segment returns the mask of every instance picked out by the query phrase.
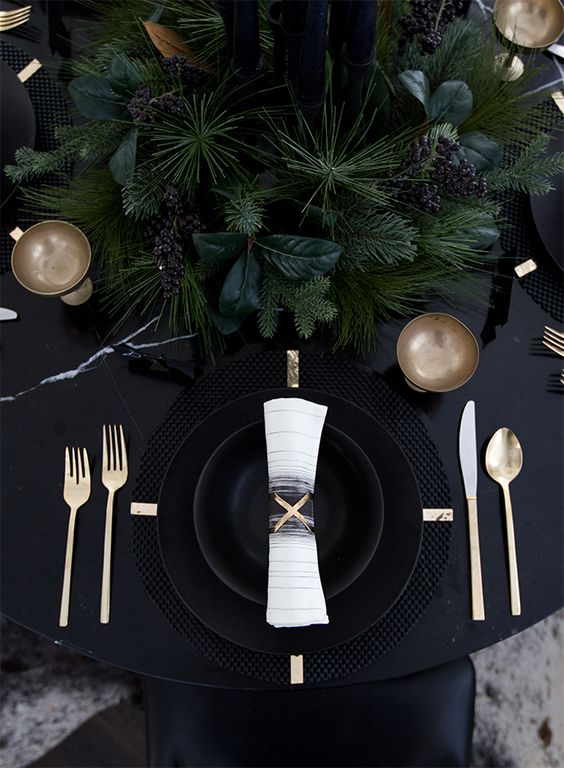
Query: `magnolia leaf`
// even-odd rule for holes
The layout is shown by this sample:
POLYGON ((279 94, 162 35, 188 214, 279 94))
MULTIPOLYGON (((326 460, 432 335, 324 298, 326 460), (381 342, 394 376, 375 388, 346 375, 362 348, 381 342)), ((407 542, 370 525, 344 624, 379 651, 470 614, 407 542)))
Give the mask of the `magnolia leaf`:
POLYGON ((120 185, 124 186, 132 180, 135 169, 138 132, 138 128, 133 128, 126 136, 109 161, 109 168, 115 181, 120 185))
POLYGON ((458 125, 462 123, 469 115, 472 109, 473 101, 471 90, 465 82, 458 80, 450 80, 442 83, 432 95, 430 99, 428 112, 430 120, 434 122, 442 121, 458 125))
POLYGON ((468 233, 469 237, 469 246, 475 249, 484 250, 495 244, 501 234, 492 216, 489 223, 485 223, 479 226, 475 227, 468 233))
POLYGON ((170 57, 174 55, 180 55, 192 60, 192 52, 181 36, 175 31, 149 20, 142 22, 151 41, 157 50, 165 57, 170 57))
POLYGON ((369 70, 365 79, 365 88, 366 98, 364 108, 364 114, 377 114, 377 116, 373 121, 368 132, 371 140, 374 141, 382 137, 388 133, 388 129, 391 113, 391 102, 389 89, 385 74, 377 62, 373 62, 369 70))
POLYGON ((227 275, 219 299, 219 311, 221 315, 231 318, 243 318, 258 308, 260 301, 260 293, 262 273, 261 266, 253 252, 245 251, 239 257, 227 275))
POLYGON ((278 268, 285 277, 295 280, 307 279, 327 273, 337 262, 341 254, 341 247, 333 242, 314 238, 286 235, 271 235, 257 238, 257 243, 260 247, 267 261, 278 268))
POLYGON ((139 71, 128 56, 122 54, 113 59, 112 63, 108 72, 107 78, 113 90, 121 94, 129 96, 143 83, 143 79, 139 71))
POLYGON ((472 132, 461 135, 459 139, 460 148, 456 154, 457 159, 465 159, 474 165, 477 171, 490 171, 498 168, 501 162, 501 148, 497 143, 483 134, 478 132, 472 132))
POLYGON ((68 86, 69 93, 81 115, 87 118, 97 120, 130 120, 131 116, 126 105, 128 99, 113 90, 109 81, 103 77, 92 75, 83 75, 72 80, 68 86))
POLYGON ((201 261, 207 264, 212 264, 239 256, 246 247, 248 238, 245 234, 227 233, 210 233, 208 234, 196 234, 192 235, 193 244, 201 261))
POLYGON ((214 324, 223 335, 228 335, 239 329, 245 319, 244 317, 233 318, 229 317, 225 317, 208 305, 208 312, 214 324))
POLYGON ((405 70, 399 74, 399 79, 409 92, 422 103, 425 108, 426 112, 429 112, 430 100, 430 85, 427 77, 421 70, 405 70))

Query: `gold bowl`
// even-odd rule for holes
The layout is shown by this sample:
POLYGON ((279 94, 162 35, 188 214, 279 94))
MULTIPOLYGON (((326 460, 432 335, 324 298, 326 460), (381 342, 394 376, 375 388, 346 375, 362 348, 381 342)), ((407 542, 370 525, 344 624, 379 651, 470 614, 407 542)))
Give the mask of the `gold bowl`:
POLYGON ((427 313, 415 318, 404 327, 398 338, 396 350, 398 362, 408 385, 417 391, 438 392, 447 392, 458 388, 469 380, 477 368, 479 357, 479 348, 475 337, 465 325, 454 317, 445 313, 427 313))
POLYGON ((556 42, 564 30, 564 8, 559 0, 496 0, 494 7, 494 21, 497 28, 502 37, 509 42, 521 48, 532 50, 545 48, 556 42))
POLYGON ((36 223, 24 232, 17 228, 10 233, 16 241, 12 251, 11 261, 13 274, 20 284, 29 291, 44 296, 60 296, 67 304, 80 304, 89 298, 92 292, 92 284, 87 275, 91 261, 91 248, 88 240, 82 231, 68 222, 51 220, 36 223))

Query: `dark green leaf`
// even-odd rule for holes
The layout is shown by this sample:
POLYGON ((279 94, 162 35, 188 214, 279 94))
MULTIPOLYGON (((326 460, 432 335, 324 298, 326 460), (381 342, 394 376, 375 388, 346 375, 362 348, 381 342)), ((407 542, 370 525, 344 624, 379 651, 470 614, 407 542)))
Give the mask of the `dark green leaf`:
POLYGON ((469 234, 469 244, 471 248, 483 250, 488 248, 496 242, 500 236, 500 232, 492 216, 489 224, 485 222, 483 225, 473 228, 469 234))
POLYGON ((109 162, 109 167, 115 181, 122 186, 128 184, 132 179, 135 169, 138 132, 136 127, 129 132, 111 158, 109 162))
POLYGON ((312 277, 325 274, 335 265, 341 254, 341 247, 334 242, 318 239, 287 235, 272 235, 257 238, 257 243, 261 248, 267 261, 278 268, 285 277, 295 280, 308 279, 312 277))
POLYGON ((247 244, 247 236, 243 234, 229 233, 212 233, 208 234, 196 234, 192 236, 194 246, 201 261, 208 264, 212 264, 239 256, 247 244))
POLYGON ((421 102, 425 108, 426 112, 429 112, 430 100, 430 86, 426 75, 421 70, 405 70, 398 75, 401 82, 411 94, 421 102))
POLYGON ((489 171, 498 168, 501 162, 501 148, 497 143, 480 132, 464 133, 459 139, 460 149, 456 155, 458 159, 465 159, 476 167, 476 171, 489 171))
POLYGON ((113 90, 122 95, 130 97, 143 82, 143 79, 138 70, 128 56, 122 54, 113 59, 107 78, 113 90))
POLYGON ((387 135, 391 112, 391 102, 388 85, 385 74, 377 62, 374 62, 367 74, 365 81, 366 100, 363 108, 365 114, 372 114, 376 115, 368 132, 369 137, 373 141, 387 135))
POLYGON ((436 90, 431 97, 428 110, 429 118, 435 122, 446 122, 456 125, 461 124, 468 116, 472 110, 473 100, 471 91, 467 84, 462 81, 456 80, 450 80, 442 83, 436 90))
POLYGON ((243 318, 258 308, 260 301, 260 292, 262 272, 260 263, 253 252, 245 251, 240 256, 227 274, 219 299, 219 310, 221 315, 232 318, 243 318))
POLYGON ((225 335, 229 335, 239 329, 245 319, 244 317, 236 318, 225 317, 220 314, 210 306, 208 306, 208 312, 213 322, 220 332, 225 335))
POLYGON ((94 120, 131 120, 131 116, 126 106, 127 98, 115 92, 106 78, 93 75, 83 75, 72 80, 68 87, 69 93, 81 115, 94 120))

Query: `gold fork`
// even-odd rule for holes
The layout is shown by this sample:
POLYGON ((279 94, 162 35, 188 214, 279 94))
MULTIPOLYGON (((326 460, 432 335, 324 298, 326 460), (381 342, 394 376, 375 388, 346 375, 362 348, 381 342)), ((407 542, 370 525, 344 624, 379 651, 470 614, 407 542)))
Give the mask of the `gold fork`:
POLYGON ((108 491, 104 543, 104 552, 100 616, 100 623, 108 623, 110 615, 111 569, 112 545, 114 493, 126 484, 128 474, 127 455, 123 427, 119 425, 119 435, 117 425, 105 425, 103 431, 103 452, 102 483, 108 491))
POLYGON ((548 326, 544 326, 543 344, 557 354, 564 357, 564 332, 559 331, 548 326))
POLYGON ((80 449, 72 447, 72 453, 67 446, 65 450, 65 471, 63 493, 64 500, 70 508, 68 527, 62 592, 59 622, 59 626, 63 627, 68 625, 68 621, 74 541, 74 536, 77 511, 89 499, 91 487, 89 462, 86 449, 82 449, 82 462, 80 458, 80 449))
POLYGON ((6 11, 0 11, 0 32, 12 29, 24 24, 29 20, 31 12, 31 5, 29 5, 24 7, 6 11))

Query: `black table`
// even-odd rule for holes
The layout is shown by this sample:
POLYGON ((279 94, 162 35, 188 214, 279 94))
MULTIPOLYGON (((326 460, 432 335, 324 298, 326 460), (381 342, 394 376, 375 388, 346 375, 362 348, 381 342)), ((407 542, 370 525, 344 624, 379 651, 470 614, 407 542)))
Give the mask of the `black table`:
MULTIPOLYGON (((195 353, 190 340, 167 341, 166 331, 155 332, 148 315, 113 333, 95 297, 80 309, 27 293, 8 272, 1 277, 2 305, 18 310, 20 321, 1 324, 2 398, 2 611, 13 620, 73 650, 140 674, 210 685, 263 688, 265 684, 212 665, 171 628, 146 594, 132 555, 129 513, 133 481, 118 495, 113 566, 112 622, 104 627, 98 622, 103 529, 106 493, 99 481, 94 481, 89 506, 79 513, 73 578, 72 619, 68 629, 58 628, 59 599, 68 514, 62 496, 64 446, 83 444, 96 459, 92 475, 99 478, 102 423, 122 423, 129 436, 130 479, 136 478, 146 443, 182 389, 182 383, 132 373, 126 362, 107 347, 133 334, 135 343, 152 344, 148 349, 188 360, 195 353)), ((562 448, 562 396, 548 386, 562 362, 539 345, 543 326, 554 322, 511 277, 505 280, 504 298, 510 300, 507 321, 501 327, 492 324, 488 306, 489 281, 485 279, 483 300, 452 306, 433 304, 425 309, 454 312, 480 338, 481 356, 478 372, 464 388, 444 395, 418 395, 407 388, 395 365, 395 342, 405 319, 379 326, 377 348, 362 364, 379 373, 415 407, 441 454, 452 492, 455 518, 448 565, 434 598, 418 623, 397 646, 365 670, 338 681, 348 683, 398 676, 436 665, 495 643, 545 618, 563 605, 562 448), (522 617, 510 616, 502 502, 498 487, 480 470, 478 491, 486 622, 471 621, 466 511, 457 457, 457 436, 460 414, 467 399, 476 400, 479 447, 502 425, 512 427, 523 445, 524 467, 512 488, 523 610, 522 617)), ((265 349, 250 330, 234 337, 218 364, 265 349)), ((290 336, 277 340, 278 348, 297 347, 305 351, 328 350, 323 340, 298 344, 290 336)))

